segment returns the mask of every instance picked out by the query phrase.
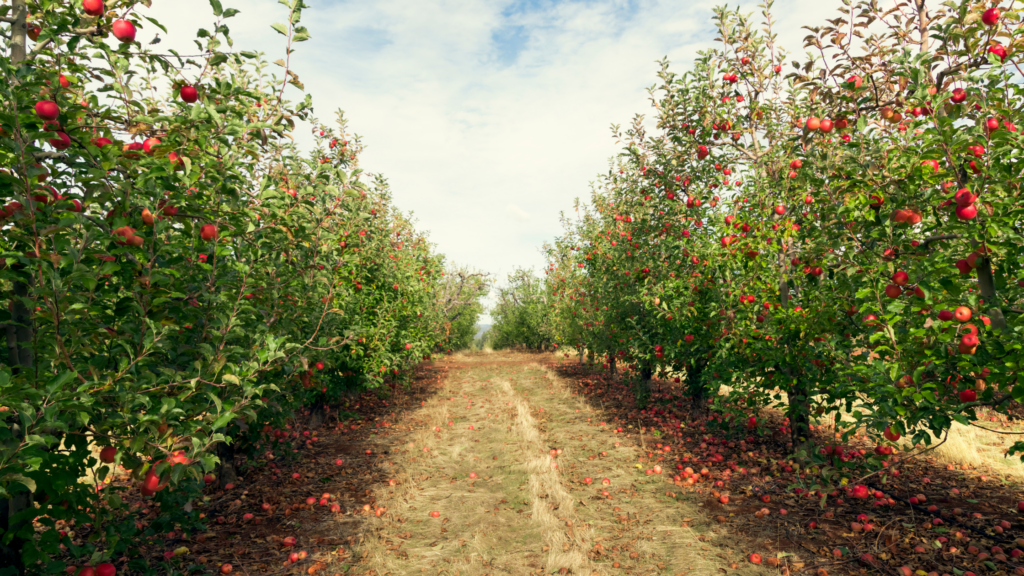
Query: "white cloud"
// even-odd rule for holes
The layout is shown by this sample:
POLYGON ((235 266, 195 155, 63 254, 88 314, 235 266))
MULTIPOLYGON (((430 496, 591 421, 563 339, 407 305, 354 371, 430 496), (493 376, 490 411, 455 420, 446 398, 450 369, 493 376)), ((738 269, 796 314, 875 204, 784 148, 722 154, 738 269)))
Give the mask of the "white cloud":
POLYGON ((521 222, 527 222, 530 218, 530 214, 521 208, 513 204, 506 205, 506 211, 514 216, 518 220, 521 222))
MULTIPOLYGON (((539 268, 544 263, 539 245, 560 233, 559 213, 572 211, 574 198, 589 195, 589 183, 608 168, 608 159, 619 150, 608 131, 611 124, 628 124, 636 113, 650 114, 645 88, 655 83, 656 61, 667 54, 677 71, 683 71, 698 50, 712 46, 712 1, 640 0, 595 0, 581 3, 540 0, 349 0, 343 1, 305 0, 312 6, 302 14, 313 40, 299 45, 291 63, 314 98, 318 117, 329 120, 336 109, 344 109, 354 129, 368 146, 362 158, 363 168, 388 176, 399 208, 416 212, 420 225, 450 260, 494 273, 501 279, 516 266, 539 268)), ((222 0, 223 4, 243 11, 228 22, 238 49, 262 49, 273 61, 283 53, 283 39, 268 26, 286 18, 285 8, 272 0, 222 0)), ((156 0, 150 12, 170 28, 162 46, 187 47, 197 27, 212 20, 206 0, 156 0)), ((802 25, 817 23, 838 7, 808 0, 776 2, 776 31, 791 53, 801 53, 802 25)), ((748 0, 746 10, 759 14, 757 6, 748 0)))

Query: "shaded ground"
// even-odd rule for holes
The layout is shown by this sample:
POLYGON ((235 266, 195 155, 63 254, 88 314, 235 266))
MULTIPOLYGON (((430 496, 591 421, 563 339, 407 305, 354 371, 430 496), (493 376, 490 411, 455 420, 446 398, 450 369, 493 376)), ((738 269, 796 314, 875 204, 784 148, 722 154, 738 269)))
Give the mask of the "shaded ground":
MULTIPOLYGON (((868 475, 868 467, 846 469, 847 488, 822 494, 815 482, 821 477, 813 469, 804 470, 790 457, 781 416, 770 413, 759 414, 759 430, 723 426, 692 405, 678 385, 664 381, 657 383, 650 404, 642 411, 635 406, 632 393, 620 382, 573 361, 562 360, 555 365, 559 375, 577 385, 577 391, 627 433, 657 435, 681 457, 675 466, 681 491, 704 497, 705 508, 750 551, 756 552, 786 568, 822 576, 832 573, 929 575, 952 574, 1024 574, 1023 547, 1024 525, 1016 508, 1023 495, 1017 471, 996 461, 981 469, 972 461, 954 462, 904 446, 908 451, 889 458, 888 474, 868 475), (871 489, 866 498, 856 498, 849 488, 860 483, 871 489)), ((816 446, 839 445, 855 464, 871 457, 875 446, 862 436, 842 445, 827 426, 816 426, 814 433, 816 446)), ((994 418, 990 425, 1006 434, 1020 433, 1011 422, 994 418)), ((660 458, 652 451, 646 467, 660 458)))
MULTIPOLYGON (((419 369, 412 389, 385 400, 364 394, 352 408, 359 416, 324 430, 287 462, 248 471, 235 491, 212 493, 202 509, 212 519, 208 533, 184 541, 179 534, 167 540, 168 549, 189 545, 188 562, 204 566, 206 573, 228 561, 236 574, 484 575, 557 574, 703 575, 710 574, 952 574, 1013 574, 1018 566, 1015 538, 1024 530, 1015 510, 1021 487, 998 474, 921 458, 895 464, 901 475, 864 481, 881 495, 859 501, 843 490, 822 496, 811 483, 815 478, 788 459, 780 421, 769 418, 758 431, 718 429, 668 382, 661 382, 646 410, 638 410, 627 387, 574 361, 546 354, 462 354, 419 369), (764 564, 751 564, 750 553, 761 554, 764 564), (927 498, 915 506, 908 501, 921 495, 927 498)), ((846 451, 872 450, 865 438, 843 446, 846 451)), ((829 430, 818 428, 818 442, 827 445, 829 430)))
POLYGON ((651 439, 621 435, 604 421, 605 416, 572 392, 576 385, 560 378, 541 362, 552 356, 497 354, 460 355, 423 371, 412 390, 386 406, 369 396, 361 399, 364 420, 345 423, 346 433, 323 434, 290 465, 279 465, 278 472, 249 473, 235 493, 213 494, 206 513, 225 520, 189 546, 209 569, 229 561, 237 574, 445 574, 456 575, 587 574, 766 574, 766 569, 746 562, 741 550, 731 548, 724 528, 705 519, 701 494, 685 494, 673 485, 667 472, 647 475, 640 463, 651 439), (297 539, 294 546, 284 546, 288 537, 297 539), (248 521, 239 520, 248 512, 256 516, 248 521), (297 562, 288 561, 291 553, 300 554, 297 562))

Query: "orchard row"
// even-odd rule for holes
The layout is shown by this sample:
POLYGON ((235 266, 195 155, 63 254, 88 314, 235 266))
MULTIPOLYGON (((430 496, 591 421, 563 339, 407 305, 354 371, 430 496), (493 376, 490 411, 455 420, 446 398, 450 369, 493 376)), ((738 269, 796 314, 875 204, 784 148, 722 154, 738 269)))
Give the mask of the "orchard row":
MULTIPOLYGON (((8 304, 0 315, 7 342, 0 361, 0 564, 28 573, 61 573, 68 563, 111 569, 133 558, 138 541, 177 526, 193 531, 202 525, 188 504, 208 482, 233 483, 235 454, 255 457, 297 435, 297 425, 315 427, 336 413, 345 400, 362 390, 401 385, 413 366, 437 352, 469 344, 486 279, 448 265, 391 200, 386 180, 358 169, 360 142, 347 132, 343 113, 322 120, 290 62, 297 44, 310 38, 302 24, 303 0, 285 1, 284 23, 272 25, 286 47, 284 58, 272 64, 259 53, 232 50, 227 21, 238 12, 211 0, 212 24, 197 33, 198 55, 159 54, 136 38, 167 30, 138 11, 136 0, 16 1, 0 8, 7 26, 0 63, 0 167, 0 282, 8 304), (120 508, 127 489, 158 500, 162 512, 155 521, 136 522, 120 508), (136 483, 95 490, 121 466, 136 483), (294 142, 304 130, 311 130, 312 150, 304 153, 294 142)), ((146 561, 136 557, 130 565, 145 571, 146 561)))
MULTIPOLYGON (((724 413, 724 422, 758 426, 758 411, 770 406, 785 412, 795 452, 807 447, 814 423, 833 424, 844 440, 863 429, 877 439, 879 449, 868 466, 888 464, 896 441, 925 446, 941 440, 954 422, 971 425, 981 407, 1012 414, 1024 398, 1024 199, 1021 189, 1021 135, 1016 125, 1024 125, 1024 94, 1016 61, 1022 29, 1018 11, 965 0, 929 7, 923 1, 892 8, 862 1, 841 9, 835 20, 809 24, 808 61, 790 63, 777 40, 769 1, 758 19, 725 9, 716 10, 717 47, 701 52, 690 71, 676 75, 664 62, 651 96, 656 116, 650 124, 641 119, 614 136, 626 143, 613 166, 550 247, 543 285, 529 301, 547 311, 523 331, 581 351, 611 370, 625 367, 643 398, 653 376, 678 379, 694 399, 724 413)), ((825 485, 840 477, 830 472, 850 465, 839 451, 803 450, 815 460, 825 485)), ((512 325, 496 313, 495 331, 512 325)), ((505 318, 524 318, 509 305, 505 318)))

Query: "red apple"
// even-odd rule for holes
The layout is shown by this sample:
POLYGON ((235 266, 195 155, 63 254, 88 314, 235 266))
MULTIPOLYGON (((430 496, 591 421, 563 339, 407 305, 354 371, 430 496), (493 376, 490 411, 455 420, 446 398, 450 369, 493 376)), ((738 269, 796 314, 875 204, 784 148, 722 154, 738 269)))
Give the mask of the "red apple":
POLYGON ((83 11, 88 15, 93 16, 102 16, 105 8, 103 0, 82 0, 83 11))
POLYGON ((96 576, 115 576, 116 573, 116 569, 114 565, 110 563, 102 563, 96 566, 95 571, 96 576))
POLYGON ((143 151, 148 154, 152 154, 155 150, 161 143, 160 139, 154 138, 147 138, 142 145, 143 151))
POLYGON ((961 306, 956 309, 954 313, 954 317, 959 321, 963 323, 968 321, 971 319, 972 315, 971 309, 965 306, 961 306))
POLYGON ((201 226, 200 233, 201 238, 205 241, 209 241, 218 238, 218 230, 216 225, 210 224, 205 224, 201 226))
POLYGON ((117 20, 112 23, 111 30, 114 36, 122 43, 129 43, 135 41, 136 31, 135 25, 129 21, 123 20, 117 20))
POLYGON ((100 458, 101 462, 106 463, 113 463, 116 457, 117 451, 116 447, 111 446, 107 446, 100 450, 100 458))
POLYGON ((993 7, 988 9, 983 13, 982 18, 983 23, 989 26, 995 26, 998 22, 1000 18, 1001 14, 999 8, 993 7))
POLYGON ((52 147, 58 150, 64 150, 71 146, 71 141, 69 137, 66 133, 62 131, 58 131, 55 138, 50 138, 48 141, 52 147))
POLYGON ((182 86, 179 91, 179 95, 183 101, 189 103, 193 103, 197 101, 198 97, 198 93, 197 89, 193 86, 182 86))
POLYGON ((59 115, 59 108, 55 102, 48 100, 40 100, 35 105, 35 112, 38 117, 44 120, 56 120, 59 115))
POLYGON ((977 400, 977 396, 976 392, 972 389, 967 389, 960 392, 959 397, 960 402, 964 403, 973 402, 977 400))

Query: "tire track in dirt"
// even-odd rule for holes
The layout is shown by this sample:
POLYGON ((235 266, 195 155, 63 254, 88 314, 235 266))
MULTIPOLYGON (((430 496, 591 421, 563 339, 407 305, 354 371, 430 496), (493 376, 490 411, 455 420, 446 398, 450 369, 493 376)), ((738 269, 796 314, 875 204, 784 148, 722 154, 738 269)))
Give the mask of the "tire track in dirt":
POLYGON ((536 421, 527 402, 515 394, 511 381, 504 379, 502 384, 508 398, 513 399, 516 410, 516 431, 524 453, 531 454, 523 464, 528 472, 533 500, 533 518, 540 524, 548 554, 547 567, 556 570, 564 568, 574 574, 589 574, 590 561, 586 554, 589 547, 589 530, 585 525, 581 525, 575 513, 574 500, 562 483, 557 470, 557 462, 550 456, 546 441, 542 437, 536 421))
POLYGON ((563 382, 538 364, 533 355, 463 355, 447 362, 448 376, 438 393, 377 439, 373 451, 386 454, 394 470, 393 483, 376 488, 372 498, 383 511, 366 523, 349 575, 419 574, 480 575, 571 574, 591 576, 619 574, 642 575, 767 574, 763 569, 741 561, 739 552, 729 550, 722 527, 711 528, 699 511, 698 502, 674 494, 664 475, 647 477, 637 465, 641 446, 612 434, 611 426, 600 426, 601 415, 571 393, 570 382, 563 382), (561 455, 549 455, 551 448, 562 448, 561 455), (600 484, 607 477, 610 487, 600 484))

